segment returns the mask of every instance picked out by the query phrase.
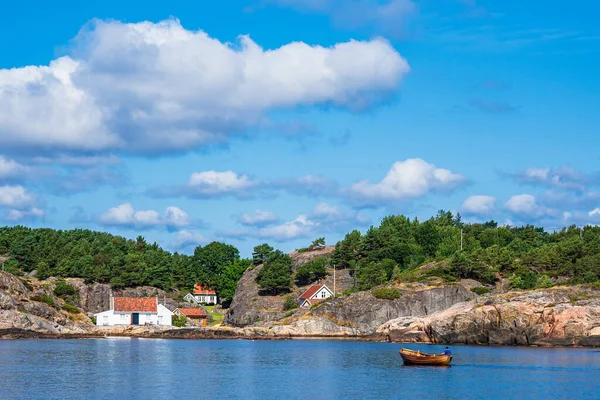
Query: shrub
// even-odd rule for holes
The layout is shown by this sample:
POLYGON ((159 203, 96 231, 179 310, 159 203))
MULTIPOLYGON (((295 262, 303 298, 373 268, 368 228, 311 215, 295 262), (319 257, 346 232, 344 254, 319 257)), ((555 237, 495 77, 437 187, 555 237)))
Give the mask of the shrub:
POLYGON ((289 311, 285 313, 283 317, 284 318, 285 318, 289 317, 293 315, 293 311, 289 311))
POLYGON ((325 267, 329 262, 328 258, 323 257, 319 257, 303 265, 296 270, 295 278, 298 285, 300 286, 309 284, 325 277, 327 274, 325 267))
POLYGON ((185 327, 187 323, 187 318, 184 316, 173 315, 172 318, 172 325, 178 327, 185 327))
POLYGON ((402 296, 401 292, 397 289, 393 288, 379 288, 378 289, 374 289, 371 293, 375 298, 380 299, 392 300, 400 298, 402 296))
POLYGON ((76 288, 72 285, 68 283, 64 280, 59 280, 56 284, 53 293, 56 296, 63 299, 74 299, 79 297, 79 294, 76 288))
POLYGON ((553 286, 554 284, 554 282, 545 274, 538 277, 537 280, 536 286, 539 288, 548 288, 553 286))
POLYGON ((91 316, 89 317, 93 324, 95 325, 97 324, 97 320, 96 316, 91 316))
POLYGON ((471 292, 475 293, 478 295, 483 295, 491 292, 492 291, 488 288, 483 286, 479 286, 471 289, 471 292))
POLYGON ((538 285, 538 276, 536 273, 525 268, 518 268, 509 278, 512 287, 518 289, 522 289, 527 290, 536 288, 538 285))
POLYGON ((78 308, 77 307, 73 305, 68 303, 64 303, 62 307, 64 310, 70 313, 76 314, 80 312, 78 308))
POLYGON ((45 303, 50 306, 54 308, 58 308, 52 296, 49 295, 44 293, 45 294, 43 294, 39 296, 35 296, 31 297, 32 300, 45 303))
POLYGON ((285 311, 292 310, 298 308, 298 305, 295 299, 290 295, 287 295, 283 304, 283 310, 285 311))

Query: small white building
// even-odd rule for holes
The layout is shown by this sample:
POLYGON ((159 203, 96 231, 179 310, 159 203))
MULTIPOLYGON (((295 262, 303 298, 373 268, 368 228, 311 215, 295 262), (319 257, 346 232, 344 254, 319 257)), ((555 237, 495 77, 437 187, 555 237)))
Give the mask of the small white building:
POLYGON ((194 287, 194 291, 193 296, 190 292, 184 298, 184 300, 191 303, 200 304, 207 304, 209 305, 218 303, 217 295, 215 291, 197 282, 194 287))
POLYGON ((173 312, 158 302, 158 298, 142 298, 120 297, 115 298, 111 296, 110 301, 110 310, 105 311, 95 314, 96 318, 96 325, 101 326, 128 325, 172 325, 172 320, 173 312))
POLYGON ((308 288, 299 298, 301 307, 309 307, 322 301, 330 297, 334 296, 334 294, 327 286, 323 284, 324 285, 315 285, 308 288))

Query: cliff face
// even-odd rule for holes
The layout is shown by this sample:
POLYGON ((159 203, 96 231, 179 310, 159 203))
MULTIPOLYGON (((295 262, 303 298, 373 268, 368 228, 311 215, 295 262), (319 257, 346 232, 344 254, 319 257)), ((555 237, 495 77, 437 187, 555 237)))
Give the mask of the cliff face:
MULTIPOLYGON (((262 324, 279 320, 285 313, 282 308, 286 296, 259 296, 259 287, 256 281, 258 274, 262 268, 261 264, 245 272, 237 285, 235 294, 224 320, 226 324, 237 327, 243 327, 255 324, 262 324)), ((318 257, 330 257, 334 250, 335 246, 327 246, 322 249, 302 253, 292 252, 290 256, 293 262, 294 269, 318 257)), ((336 288, 339 293, 352 285, 352 281, 347 271, 336 271, 336 288)), ((297 299, 308 286, 300 287, 294 286, 290 295, 297 299)), ((322 282, 326 284, 333 290, 333 269, 322 282)))
POLYGON ((425 317, 400 317, 389 321, 377 329, 378 334, 391 340, 407 342, 481 344, 500 345, 571 345, 600 346, 600 291, 578 287, 569 287, 526 292, 514 292, 493 296, 481 297, 469 302, 460 303, 425 317))
POLYGON ((28 283, 26 284, 13 275, 0 271, 0 332, 23 331, 32 331, 44 333, 59 333, 66 329, 72 330, 91 325, 91 321, 81 314, 71 314, 50 306, 39 300, 43 294, 51 298, 58 305, 62 304, 60 300, 53 297, 51 293, 41 286, 32 286, 28 283))

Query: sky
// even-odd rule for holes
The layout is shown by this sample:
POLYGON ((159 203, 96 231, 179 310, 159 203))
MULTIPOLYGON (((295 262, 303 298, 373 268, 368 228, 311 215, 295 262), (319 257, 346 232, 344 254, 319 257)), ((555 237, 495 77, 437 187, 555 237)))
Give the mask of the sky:
POLYGON ((387 215, 404 214, 424 221, 442 209, 460 213, 466 222, 494 220, 504 225, 536 224, 552 230, 571 225, 600 224, 600 29, 597 24, 600 8, 597 2, 446 0, 258 0, 217 2, 197 1, 28 1, 5 3, 0 14, 0 164, 0 225, 101 230, 131 238, 141 235, 171 251, 187 252, 215 240, 231 243, 248 257, 255 245, 266 242, 287 252, 305 246, 319 236, 332 245, 353 229, 364 231, 387 215))

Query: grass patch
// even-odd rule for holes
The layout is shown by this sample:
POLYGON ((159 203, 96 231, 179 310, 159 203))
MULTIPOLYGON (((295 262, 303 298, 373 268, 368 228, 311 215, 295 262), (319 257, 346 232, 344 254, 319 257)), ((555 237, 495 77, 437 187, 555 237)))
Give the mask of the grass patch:
POLYGON ((77 307, 73 305, 68 303, 64 303, 62 307, 65 311, 70 312, 68 313, 78 314, 80 311, 77 307))
POLYGON ((597 296, 590 295, 584 292, 578 292, 580 291, 577 292, 568 294, 568 297, 572 305, 578 301, 591 299, 596 297, 597 296))
POLYGON ((54 308, 58 308, 52 296, 49 295, 44 293, 45 294, 43 294, 39 296, 32 296, 31 298, 32 300, 45 303, 50 306, 54 308))
POLYGON ((491 292, 492 291, 488 288, 483 286, 479 286, 477 287, 471 288, 471 292, 475 293, 478 295, 483 295, 491 292))
POLYGON ((283 317, 283 318, 287 318, 293 315, 294 311, 292 310, 287 312, 286 312, 283 317))
POLYGON ((398 289, 392 288, 380 288, 376 289, 374 289, 371 293, 374 297, 378 299, 393 300, 400 298, 402 294, 398 289))
POLYGON ((214 306, 204 306, 203 308, 210 314, 212 318, 212 322, 208 325, 212 326, 222 324, 224 317, 224 315, 215 311, 216 306, 212 305, 214 306))

